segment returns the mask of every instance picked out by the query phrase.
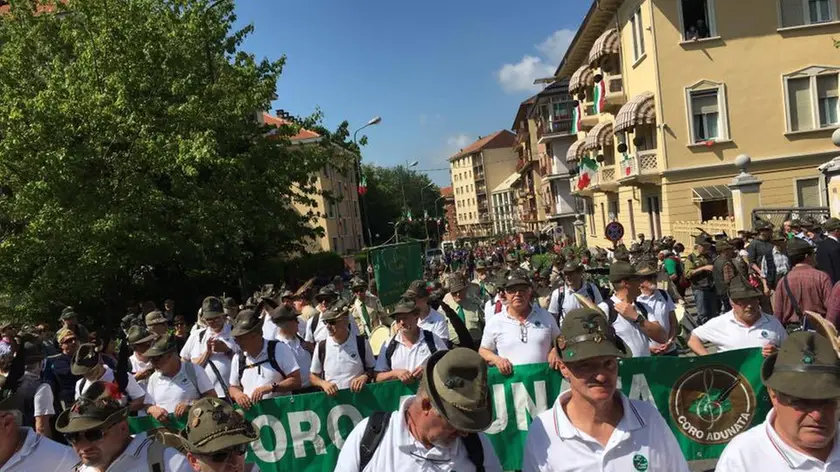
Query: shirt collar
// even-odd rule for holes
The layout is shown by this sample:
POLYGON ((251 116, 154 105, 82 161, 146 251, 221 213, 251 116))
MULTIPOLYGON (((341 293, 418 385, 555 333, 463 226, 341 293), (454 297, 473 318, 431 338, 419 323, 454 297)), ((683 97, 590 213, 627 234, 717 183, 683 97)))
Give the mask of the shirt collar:
MULTIPOLYGON (((508 313, 508 305, 504 304, 503 305, 501 313, 509 319, 516 322, 519 322, 519 320, 508 313)), ((525 320, 526 325, 530 321, 532 321, 532 319, 535 315, 536 311, 536 305, 532 303, 531 305, 531 309, 528 315, 525 320)))
MULTIPOLYGON (((571 439, 577 437, 582 437, 580 432, 571 422, 568 418, 563 407, 571 398, 572 390, 568 390, 559 395, 554 405, 553 410, 555 432, 561 439, 571 439)), ((620 431, 626 435, 645 426, 644 420, 636 408, 624 394, 619 391, 615 391, 622 403, 623 409, 623 416, 616 427, 616 431, 620 431)))
MULTIPOLYGON (((775 417, 775 410, 771 409, 766 418, 764 425, 767 436, 775 450, 787 464, 792 469, 798 469, 809 462, 822 463, 819 459, 807 455, 795 449, 782 440, 773 426, 773 421, 775 417)), ((840 446, 835 435, 833 447, 825 463, 831 463, 840 460, 840 446)))
POLYGON ((396 432, 395 444, 400 451, 408 455, 422 460, 426 460, 438 462, 448 462, 457 455, 458 448, 461 442, 460 439, 455 441, 451 447, 446 448, 435 445, 432 448, 428 449, 411 435, 406 419, 406 407, 418 397, 413 396, 402 403, 399 409, 395 414, 399 414, 399 427, 396 432))
POLYGON ((729 322, 733 323, 737 325, 742 328, 749 329, 756 329, 770 322, 770 316, 762 312, 761 317, 751 326, 745 326, 742 322, 738 320, 734 314, 734 309, 722 315, 727 317, 729 322))

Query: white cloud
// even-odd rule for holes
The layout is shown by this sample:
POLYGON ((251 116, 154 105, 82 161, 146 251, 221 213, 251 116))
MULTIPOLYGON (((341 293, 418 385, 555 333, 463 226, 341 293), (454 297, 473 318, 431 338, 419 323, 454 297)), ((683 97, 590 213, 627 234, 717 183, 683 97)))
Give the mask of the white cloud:
POLYGON ((447 146, 451 149, 453 153, 457 151, 466 147, 474 141, 473 138, 464 133, 459 133, 458 135, 450 136, 447 140, 447 146))
POLYGON ((498 82, 507 93, 528 92, 535 92, 541 90, 542 86, 533 84, 535 79, 552 76, 557 66, 562 59, 575 34, 574 30, 562 29, 555 32, 535 47, 541 53, 541 57, 527 54, 517 63, 513 64, 509 63, 503 65, 496 73, 498 82))

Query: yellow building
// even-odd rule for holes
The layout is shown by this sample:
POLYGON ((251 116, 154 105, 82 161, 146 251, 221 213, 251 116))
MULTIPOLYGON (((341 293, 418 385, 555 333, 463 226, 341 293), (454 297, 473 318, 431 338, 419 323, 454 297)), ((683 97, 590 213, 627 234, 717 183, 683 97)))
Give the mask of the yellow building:
POLYGON ((516 168, 517 161, 513 153, 512 147, 516 138, 514 134, 506 130, 501 130, 485 137, 481 137, 476 141, 449 158, 451 180, 454 197, 457 222, 460 235, 470 237, 489 236, 493 234, 492 205, 490 199, 490 192, 504 182, 516 168))
MULTIPOLYGON (((343 255, 355 253, 363 248, 362 226, 359 209, 359 203, 354 162, 355 156, 337 147, 333 166, 329 165, 317 174, 314 184, 319 193, 309 196, 316 201, 313 206, 307 206, 295 201, 294 206, 301 215, 312 211, 316 216, 312 226, 324 228, 324 236, 307 240, 307 252, 331 251, 343 255), (326 191, 335 196, 337 201, 330 202, 321 193, 326 191)), ((302 129, 295 135, 290 138, 293 145, 306 145, 320 142, 321 136, 313 131, 302 129)), ((261 118, 265 124, 280 126, 287 123, 282 119, 263 112, 261 118)))
POLYGON ((748 154, 753 160, 748 170, 761 181, 760 200, 761 207, 825 206, 824 181, 816 168, 836 153, 829 138, 838 125, 838 79, 840 56, 834 38, 840 36, 837 0, 600 0, 593 3, 557 71, 557 78, 569 78, 569 92, 579 99, 577 111, 578 140, 569 147, 568 158, 578 163, 579 174, 570 182, 576 194, 584 197, 586 238, 591 245, 608 245, 602 230, 609 221, 620 221, 626 229, 625 243, 640 231, 649 238, 672 234, 677 224, 734 217, 729 183, 738 172, 733 164, 737 155, 748 154))

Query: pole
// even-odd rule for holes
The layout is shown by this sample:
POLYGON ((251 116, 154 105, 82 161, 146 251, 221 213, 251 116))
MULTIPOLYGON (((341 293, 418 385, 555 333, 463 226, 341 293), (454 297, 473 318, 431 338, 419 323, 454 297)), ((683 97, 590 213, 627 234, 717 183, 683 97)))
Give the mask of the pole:
MULTIPOLYGON (((366 195, 359 195, 359 198, 361 209, 364 215, 364 226, 366 226, 368 239, 367 243, 368 247, 374 246, 369 222, 368 210, 366 206, 366 195)), ((357 135, 359 131, 371 125, 371 122, 354 131, 353 136, 353 141, 359 153, 356 162, 357 188, 360 183, 363 176, 361 164, 361 152, 357 140, 357 135)))
POLYGON ((421 209, 423 212, 423 221, 425 229, 427 243, 430 238, 428 227, 428 222, 426 216, 427 213, 425 208, 424 197, 424 191, 428 186, 421 188, 420 194, 421 200, 421 209))

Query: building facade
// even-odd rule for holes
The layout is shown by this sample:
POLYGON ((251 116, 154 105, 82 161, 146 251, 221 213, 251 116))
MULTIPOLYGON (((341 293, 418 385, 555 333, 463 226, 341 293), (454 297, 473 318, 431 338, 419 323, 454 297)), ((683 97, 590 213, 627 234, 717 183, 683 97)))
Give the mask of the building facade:
MULTIPOLYGON (((364 247, 361 218, 359 208, 359 197, 354 162, 355 156, 342 149, 336 148, 334 164, 329 165, 317 174, 314 184, 318 192, 310 197, 316 202, 312 207, 295 202, 294 206, 300 214, 306 214, 310 211, 316 216, 312 226, 324 228, 324 236, 307 240, 307 252, 331 251, 343 255, 355 253, 364 247), (334 202, 330 201, 321 193, 325 191, 336 197, 334 202)), ((291 140, 293 145, 309 145, 319 142, 322 137, 311 130, 301 129, 291 140)), ((282 119, 263 112, 261 118, 265 124, 280 126, 287 123, 282 119)))
POLYGON ((514 134, 506 130, 501 130, 479 139, 449 158, 451 179, 454 197, 457 223, 460 236, 473 237, 485 237, 493 234, 492 209, 490 198, 490 191, 503 182, 516 168, 517 161, 514 155, 512 147, 516 138, 514 134))
POLYGON ((458 226, 453 188, 450 185, 449 187, 440 187, 440 193, 443 200, 444 217, 446 230, 443 236, 443 240, 448 241, 455 241, 460 235, 458 226))
POLYGON ((600 0, 592 5, 556 73, 557 78, 569 78, 568 92, 575 98, 574 125, 578 139, 568 147, 567 158, 577 164, 570 189, 584 200, 582 212, 589 245, 607 245, 603 230, 609 221, 621 221, 627 234, 644 233, 650 238, 670 234, 679 222, 700 222, 733 216, 732 193, 727 185, 738 172, 733 161, 743 153, 753 158, 749 171, 761 180, 760 205, 764 207, 825 206, 824 180, 816 169, 835 152, 829 136, 838 126, 838 80, 840 61, 833 37, 840 33, 837 0, 641 0, 600 0))

